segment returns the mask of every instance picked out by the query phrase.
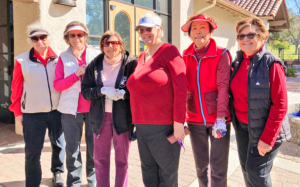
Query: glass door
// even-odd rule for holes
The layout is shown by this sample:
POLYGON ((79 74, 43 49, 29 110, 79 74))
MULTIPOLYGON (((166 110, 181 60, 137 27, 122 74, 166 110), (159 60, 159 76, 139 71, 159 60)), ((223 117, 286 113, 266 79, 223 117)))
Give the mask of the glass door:
POLYGON ((134 6, 131 2, 130 4, 131 0, 122 0, 125 2, 123 3, 119 1, 118 2, 114 1, 110 1, 110 27, 112 31, 115 31, 119 33, 124 41, 126 45, 127 50, 130 52, 131 56, 138 56, 145 49, 147 49, 143 46, 145 45, 143 41, 140 41, 138 33, 134 30, 135 26, 137 25, 139 20, 141 16, 149 12, 155 12, 150 10, 149 10, 134 6))
POLYGON ((12 1, 8 0, 0 0, 0 122, 7 123, 13 123, 14 118, 13 113, 8 110, 8 108, 11 103, 10 99, 11 91, 10 87, 11 87, 12 76, 13 64, 14 55, 13 50, 13 34, 12 5, 12 1))

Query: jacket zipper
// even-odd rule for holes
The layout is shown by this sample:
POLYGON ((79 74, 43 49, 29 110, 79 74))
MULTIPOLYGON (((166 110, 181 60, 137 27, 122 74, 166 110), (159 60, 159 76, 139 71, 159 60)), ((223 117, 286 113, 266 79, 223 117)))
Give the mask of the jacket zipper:
MULTIPOLYGON (((120 86, 121 81, 122 83, 122 78, 124 75, 125 68, 126 64, 126 63, 125 61, 123 71, 121 79, 117 88, 121 87, 120 86)), ((113 116, 113 106, 114 100, 112 103, 112 124, 115 130, 116 130, 114 125, 113 116)), ((122 68, 122 67, 121 66, 121 68, 122 68)))
MULTIPOLYGON (((247 102, 250 103, 249 101, 250 95, 250 91, 249 86, 250 82, 249 84, 250 80, 250 75, 252 72, 253 67, 253 63, 250 57, 250 66, 248 72, 247 88, 247 102)), ((248 103, 248 130, 250 138, 248 139, 252 140, 252 136, 250 128, 249 112, 249 106, 250 106, 248 103)), ((251 149, 251 153, 253 153, 252 147, 251 149)))
POLYGON ((50 99, 51 108, 51 112, 53 107, 52 101, 52 98, 51 93, 49 81, 48 74, 46 66, 43 67, 45 67, 45 71, 46 73, 48 86, 50 99))

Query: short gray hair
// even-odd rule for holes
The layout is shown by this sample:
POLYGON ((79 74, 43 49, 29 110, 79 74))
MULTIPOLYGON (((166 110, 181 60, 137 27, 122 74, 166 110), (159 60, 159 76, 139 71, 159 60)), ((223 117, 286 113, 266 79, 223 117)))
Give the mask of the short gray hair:
MULTIPOLYGON (((47 37, 50 42, 52 41, 52 37, 49 31, 45 26, 40 23, 40 21, 36 21, 31 24, 27 26, 27 36, 29 36, 31 32, 35 30, 40 29, 46 30, 49 34, 48 37, 47 37)), ((30 45, 32 43, 31 39, 27 37, 27 41, 30 45)))
MULTIPOLYGON (((150 17, 156 20, 161 24, 162 24, 162 19, 158 14, 149 12, 148 13, 142 16, 141 18, 144 17, 150 17)), ((164 35, 163 29, 161 29, 160 35, 158 37, 161 39, 164 35)), ((160 29, 160 26, 156 26, 157 29, 160 29)))

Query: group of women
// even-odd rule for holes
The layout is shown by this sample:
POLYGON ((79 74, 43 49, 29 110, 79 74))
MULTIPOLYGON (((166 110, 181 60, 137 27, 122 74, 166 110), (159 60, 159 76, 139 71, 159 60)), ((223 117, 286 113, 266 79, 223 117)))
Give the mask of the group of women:
POLYGON ((30 51, 17 56, 13 76, 11 109, 14 113, 17 121, 23 125, 26 161, 25 168, 27 187, 36 187, 40 185, 41 179, 40 157, 47 128, 52 148, 52 167, 54 186, 62 186, 64 181, 60 174, 64 171, 64 151, 66 151, 67 187, 80 186, 82 181, 82 166, 80 145, 84 122, 87 151, 86 173, 89 186, 106 187, 110 186, 110 154, 112 140, 115 151, 116 174, 115 186, 122 187, 127 186, 128 174, 128 159, 130 143, 136 133, 141 163, 143 180, 145 187, 178 187, 178 170, 181 146, 186 134, 184 123, 187 122, 194 156, 199 186, 226 187, 230 136, 230 121, 235 129, 239 156, 246 187, 272 187, 270 173, 274 159, 282 142, 291 138, 289 126, 286 116, 287 108, 287 94, 285 80, 285 66, 280 59, 268 51, 264 45, 268 37, 267 27, 257 18, 246 18, 238 22, 236 27, 237 41, 241 49, 233 63, 228 50, 218 46, 212 35, 217 26, 216 21, 211 17, 201 14, 192 14, 181 28, 182 32, 187 32, 192 43, 181 55, 175 46, 162 42, 163 31, 161 18, 157 14, 148 13, 140 19, 135 29, 148 48, 140 54, 138 60, 130 56, 120 35, 116 32, 106 31, 102 36, 99 43, 102 52, 98 55, 94 49, 87 46, 89 32, 85 24, 75 21, 67 25, 63 35, 66 42, 70 47, 58 57, 49 46, 51 38, 48 31, 41 25, 36 22, 28 27, 28 41, 34 46, 30 51), (224 124, 223 134, 214 135, 219 124, 224 124), (172 133, 179 143, 172 143, 167 139, 172 133))

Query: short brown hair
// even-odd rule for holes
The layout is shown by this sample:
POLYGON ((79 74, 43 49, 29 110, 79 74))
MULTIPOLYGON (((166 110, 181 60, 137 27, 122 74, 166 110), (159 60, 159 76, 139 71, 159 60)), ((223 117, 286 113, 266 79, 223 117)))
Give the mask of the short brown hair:
MULTIPOLYGON (((201 13, 200 14, 194 13, 193 14, 189 16, 187 21, 186 23, 192 20, 198 16, 205 16, 212 22, 216 25, 217 25, 217 23, 215 19, 211 17, 201 13)), ((212 26, 210 25, 212 24, 207 23, 209 24, 209 29, 211 34, 213 30, 214 30, 212 26)), ((191 24, 188 31, 188 35, 190 36, 191 28, 192 24, 191 24)))
POLYGON ((102 43, 105 41, 110 40, 108 39, 112 36, 114 36, 120 41, 121 53, 122 54, 124 54, 126 49, 126 46, 124 42, 119 33, 108 30, 108 31, 105 32, 101 37, 99 43, 100 49, 102 54, 104 54, 104 45, 102 43))
POLYGON ((259 35, 260 39, 264 39, 267 40, 269 35, 269 32, 267 27, 259 18, 253 17, 247 17, 249 18, 245 18, 238 22, 237 21, 236 29, 236 33, 239 34, 245 27, 249 26, 251 29, 251 25, 252 25, 256 26, 257 30, 257 32, 259 35))
MULTIPOLYGON (((75 26, 80 26, 84 28, 87 32, 88 33, 83 32, 85 33, 85 40, 86 40, 85 42, 87 43, 89 36, 89 31, 86 25, 78 21, 73 21, 69 23, 66 27, 64 31, 64 34, 70 27, 75 26)), ((69 39, 69 35, 67 34, 68 35, 64 35, 64 39, 67 44, 70 44, 69 39)))

